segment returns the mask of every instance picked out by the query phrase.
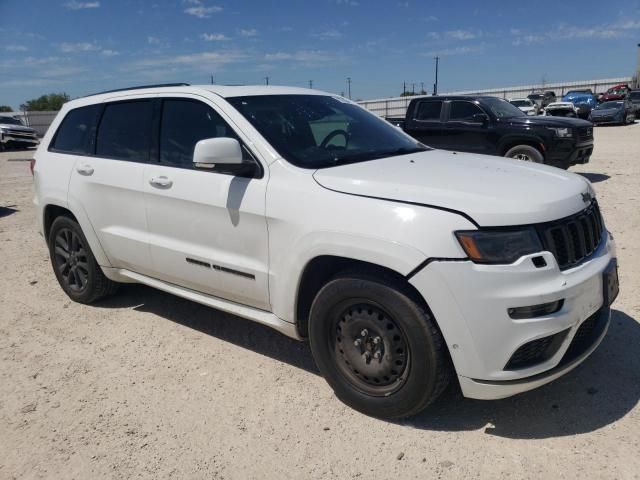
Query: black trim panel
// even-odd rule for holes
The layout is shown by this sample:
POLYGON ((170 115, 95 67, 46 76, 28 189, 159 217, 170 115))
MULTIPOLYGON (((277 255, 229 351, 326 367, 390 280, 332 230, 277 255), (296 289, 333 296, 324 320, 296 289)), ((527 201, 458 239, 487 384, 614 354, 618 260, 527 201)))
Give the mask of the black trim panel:
POLYGON ((434 262, 457 262, 470 261, 469 257, 459 258, 433 257, 430 257, 421 263, 419 265, 406 275, 406 279, 409 280, 418 273, 431 263, 434 262))

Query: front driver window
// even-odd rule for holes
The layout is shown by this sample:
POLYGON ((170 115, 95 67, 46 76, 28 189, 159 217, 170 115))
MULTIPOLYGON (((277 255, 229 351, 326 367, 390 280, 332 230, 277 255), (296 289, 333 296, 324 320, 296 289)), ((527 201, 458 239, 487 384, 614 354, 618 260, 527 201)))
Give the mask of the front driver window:
POLYGON ((464 101, 453 101, 451 104, 450 116, 450 120, 453 121, 472 122, 477 121, 473 118, 475 114, 480 114, 484 113, 478 106, 470 102, 464 101))
MULTIPOLYGON (((196 143, 204 139, 218 137, 226 137, 239 139, 235 133, 223 119, 211 108, 205 104, 197 101, 178 99, 167 99, 163 101, 160 134, 160 162, 168 165, 193 168, 193 155, 196 143)), ((243 153, 247 161, 251 158, 243 147, 243 153)))

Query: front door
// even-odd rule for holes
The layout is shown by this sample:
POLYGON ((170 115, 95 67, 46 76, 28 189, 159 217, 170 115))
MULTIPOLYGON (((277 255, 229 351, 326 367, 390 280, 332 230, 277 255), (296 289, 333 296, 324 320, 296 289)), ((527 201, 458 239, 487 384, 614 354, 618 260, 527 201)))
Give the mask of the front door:
POLYGON ((480 107, 471 101, 461 100, 454 100, 450 102, 448 120, 446 123, 446 141, 442 148, 449 150, 487 154, 493 153, 489 137, 491 132, 491 128, 487 121, 483 121, 480 117, 486 114, 480 107))
POLYGON ((268 286, 268 235, 265 214, 265 199, 268 171, 260 166, 257 178, 242 177, 216 167, 210 170, 194 168, 192 160, 195 145, 199 140, 216 137, 232 137, 241 141, 247 162, 257 162, 240 138, 213 104, 194 98, 183 96, 161 99, 158 124, 159 134, 157 158, 145 166, 144 181, 149 240, 155 277, 194 290, 263 309, 269 309, 268 286))

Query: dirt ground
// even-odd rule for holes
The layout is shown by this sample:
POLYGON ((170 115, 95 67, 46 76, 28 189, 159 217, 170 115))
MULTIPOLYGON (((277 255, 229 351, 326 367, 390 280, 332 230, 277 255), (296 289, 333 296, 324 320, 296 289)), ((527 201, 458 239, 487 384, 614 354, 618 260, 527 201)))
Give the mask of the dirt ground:
POLYGON ((29 152, 0 153, 0 479, 62 478, 66 479, 117 478, 243 479, 256 478, 398 478, 513 478, 558 479, 591 478, 640 479, 640 274, 640 122, 628 127, 597 127, 595 153, 590 164, 571 168, 593 181, 608 226, 618 242, 621 287, 610 330, 600 348, 577 370, 545 387, 506 400, 487 402, 464 399, 453 389, 432 408, 411 420, 395 423, 368 418, 344 406, 318 374, 307 345, 289 339, 265 327, 141 286, 125 286, 116 297, 90 307, 70 302, 56 283, 44 244, 35 227, 31 177, 28 170, 29 152))

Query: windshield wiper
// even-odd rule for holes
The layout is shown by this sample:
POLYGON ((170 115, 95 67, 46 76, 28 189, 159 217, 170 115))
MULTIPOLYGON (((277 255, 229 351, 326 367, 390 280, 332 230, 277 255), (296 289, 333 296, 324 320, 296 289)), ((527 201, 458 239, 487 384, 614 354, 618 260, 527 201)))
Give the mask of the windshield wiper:
POLYGON ((361 153, 343 157, 337 157, 333 158, 333 166, 372 160, 394 156, 414 153, 431 150, 426 147, 415 147, 413 148, 401 147, 393 150, 381 152, 363 152, 361 153))

